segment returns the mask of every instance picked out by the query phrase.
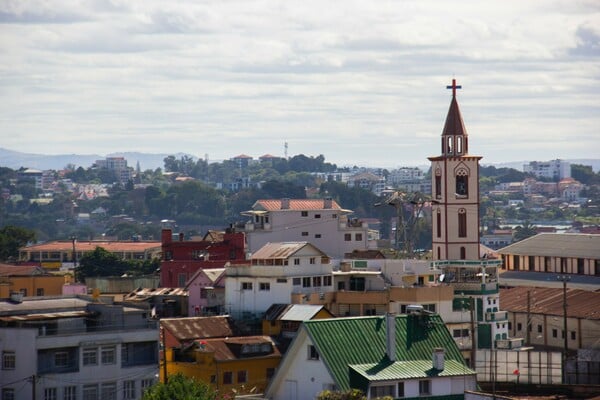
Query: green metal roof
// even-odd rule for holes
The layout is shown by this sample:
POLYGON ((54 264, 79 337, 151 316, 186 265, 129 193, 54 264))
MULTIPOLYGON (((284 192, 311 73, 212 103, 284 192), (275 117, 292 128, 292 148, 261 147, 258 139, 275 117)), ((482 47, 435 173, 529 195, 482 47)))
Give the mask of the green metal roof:
MULTIPOLYGON (((386 325, 385 316, 373 316, 369 317, 344 318, 304 321, 304 327, 324 362, 341 390, 350 390, 349 365, 389 363, 386 353, 386 325)), ((453 360, 463 366, 464 360, 457 346, 439 315, 399 315, 395 317, 396 349, 396 361, 426 361, 431 367, 433 348, 445 348, 445 362, 453 360)))
POLYGON ((351 365, 348 367, 370 381, 384 381, 414 379, 437 377, 464 376, 462 375, 476 374, 476 372, 466 366, 464 363, 453 360, 446 361, 443 370, 437 370, 432 367, 432 361, 426 360, 420 360, 416 361, 386 362, 356 365, 351 365))

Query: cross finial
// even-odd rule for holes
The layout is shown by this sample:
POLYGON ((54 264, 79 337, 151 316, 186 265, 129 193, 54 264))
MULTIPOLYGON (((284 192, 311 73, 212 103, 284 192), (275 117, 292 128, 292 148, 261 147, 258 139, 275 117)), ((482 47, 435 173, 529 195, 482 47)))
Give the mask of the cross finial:
POLYGON ((460 89, 463 87, 460 85, 456 86, 456 79, 452 79, 452 84, 453 85, 445 87, 448 89, 452 89, 452 95, 454 99, 456 96, 456 89, 460 89))

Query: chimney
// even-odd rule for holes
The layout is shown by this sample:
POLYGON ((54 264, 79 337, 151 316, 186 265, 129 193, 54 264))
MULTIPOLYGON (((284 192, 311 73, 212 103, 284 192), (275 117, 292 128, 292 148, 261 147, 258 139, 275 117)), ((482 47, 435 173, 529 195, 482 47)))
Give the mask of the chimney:
POLYGON ((386 325, 386 353, 389 360, 393 362, 396 361, 396 333, 395 335, 396 327, 396 321, 395 314, 391 313, 387 313, 385 317, 386 325))
POLYGON ((332 207, 332 198, 330 197, 326 197, 324 200, 324 208, 327 209, 331 209, 332 207))
POLYGON ((284 198, 282 199, 281 200, 281 209, 289 209, 290 207, 290 199, 288 198, 284 198))
POLYGON ((434 348, 433 351, 433 369, 440 371, 444 370, 445 358, 445 352, 444 348, 434 348))
POLYGON ((163 245, 166 244, 170 244, 172 241, 172 233, 171 229, 162 229, 161 234, 161 241, 163 245))

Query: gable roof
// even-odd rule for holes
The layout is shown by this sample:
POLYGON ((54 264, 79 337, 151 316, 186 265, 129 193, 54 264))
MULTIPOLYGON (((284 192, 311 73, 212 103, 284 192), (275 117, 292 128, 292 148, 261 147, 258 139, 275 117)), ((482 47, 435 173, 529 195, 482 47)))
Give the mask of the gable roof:
MULTIPOLYGON (((305 321, 301 329, 305 329, 330 373, 341 390, 346 390, 350 389, 349 365, 373 364, 390 364, 386 354, 386 316, 366 317, 327 319, 305 321)), ((464 360, 457 346, 439 315, 397 315, 395 319, 395 342, 396 358, 397 362, 426 360, 431 363, 433 348, 445 348, 445 360, 452 360, 463 365, 464 360)))
POLYGON ((306 321, 311 319, 321 311, 321 310, 326 309, 323 305, 297 304, 273 304, 265 313, 265 320, 299 321, 306 321))
POLYGON ((200 268, 189 278, 185 286, 185 290, 189 290, 190 285, 196 281, 202 274, 210 281, 213 286, 217 284, 225 275, 225 268, 200 268))
POLYGON ((268 242, 251 256, 251 260, 266 259, 286 259, 292 256, 299 251, 307 247, 311 247, 314 251, 322 256, 326 256, 326 254, 308 242, 278 242, 272 243, 268 242))
POLYGON ((161 325, 165 328, 179 341, 193 340, 197 339, 206 338, 226 337, 235 336, 233 321, 227 316, 213 316, 211 317, 199 317, 177 318, 165 318, 160 320, 161 325))
POLYGON ((269 358, 277 358, 281 357, 281 353, 273 341, 269 336, 244 336, 242 337, 212 338, 212 339, 203 340, 199 344, 209 351, 214 353, 215 360, 220 361, 230 361, 244 359, 269 358), (272 351, 253 355, 247 355, 243 356, 237 348, 249 344, 269 344, 272 351))
POLYGON ((588 234, 566 233, 541 233, 505 247, 497 251, 500 254, 567 257, 579 258, 600 259, 600 235, 588 234))

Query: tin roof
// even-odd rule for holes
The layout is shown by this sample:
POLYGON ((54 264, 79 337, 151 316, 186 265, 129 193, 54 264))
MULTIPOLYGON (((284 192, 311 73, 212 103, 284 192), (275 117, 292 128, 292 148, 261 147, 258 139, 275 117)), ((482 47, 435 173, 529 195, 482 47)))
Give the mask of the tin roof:
POLYGON ((203 340, 202 343, 206 350, 214 352, 214 358, 218 361, 229 361, 243 359, 281 357, 281 354, 274 342, 269 336, 246 336, 242 337, 218 338, 203 340), (271 352, 252 355, 253 354, 241 356, 240 352, 236 351, 236 347, 240 347, 249 344, 270 344, 271 352))
MULTIPOLYGON (((377 364, 386 358, 386 316, 365 317, 328 319, 321 319, 306 321, 302 325, 309 335, 319 354, 341 390, 346 390, 350 389, 348 365, 377 364)), ((433 348, 445 348, 445 362, 453 360, 462 365, 464 360, 457 346, 439 315, 399 315, 395 317, 395 348, 397 361, 428 361, 431 366, 432 352, 433 348)))
POLYGON ((370 381, 376 381, 397 380, 427 378, 440 376, 441 377, 456 376, 473 375, 477 373, 469 368, 464 363, 453 360, 444 361, 444 370, 437 370, 433 368, 431 360, 416 360, 414 361, 403 361, 395 362, 383 361, 378 363, 374 363, 354 365, 349 365, 349 368, 370 381))
POLYGON ((600 235, 592 234, 566 233, 541 233, 510 245, 498 250, 498 253, 503 254, 542 256, 566 257, 577 258, 600 259, 600 235))
POLYGON ((286 259, 293 256, 296 253, 309 245, 315 252, 315 254, 319 254, 322 256, 326 256, 326 254, 308 242, 277 242, 275 243, 267 243, 251 256, 251 260, 266 259, 286 259))
POLYGON ((297 304, 274 304, 265 312, 265 319, 268 320, 301 321, 306 321, 311 319, 325 307, 321 305, 297 304))
POLYGON ((192 340, 206 338, 226 337, 235 336, 235 328, 232 320, 227 316, 212 316, 210 317, 199 317, 177 318, 165 318, 160 320, 161 325, 166 329, 179 341, 192 340))
POLYGON ((144 301, 154 296, 188 296, 188 291, 183 288, 170 288, 163 287, 159 288, 139 288, 131 292, 124 297, 125 300, 132 301, 144 301))
MULTIPOLYGON (((558 316, 563 316, 563 288, 531 287, 520 286, 508 289, 500 289, 500 302, 502 310, 519 313, 527 313, 527 293, 530 292, 530 313, 558 316)), ((567 316, 569 317, 596 320, 600 320, 600 292, 568 288, 567 286, 567 316)))
POLYGON ((7 301, 0 301, 0 315, 20 315, 44 312, 63 312, 63 310, 73 311, 78 309, 83 310, 91 302, 77 297, 72 297, 62 296, 64 297, 52 298, 23 298, 23 301, 19 303, 15 303, 7 301))
MULTIPOLYGON (((331 208, 325 208, 325 199, 289 199, 289 205, 288 210, 323 210, 328 209, 341 210, 341 208, 335 200, 331 200, 331 208)), ((263 199, 256 201, 252 208, 255 210, 258 209, 262 209, 268 211, 277 211, 282 210, 282 199, 263 199)))
MULTIPOLYGON (((76 241, 75 246, 76 251, 83 252, 94 251, 98 246, 110 252, 121 252, 125 251, 134 252, 142 252, 150 250, 161 251, 161 242, 157 241, 118 241, 76 241)), ((73 250, 73 243, 70 241, 55 241, 46 243, 33 245, 20 248, 20 251, 24 251, 35 252, 39 251, 48 252, 55 252, 64 251, 69 252, 73 250)))

